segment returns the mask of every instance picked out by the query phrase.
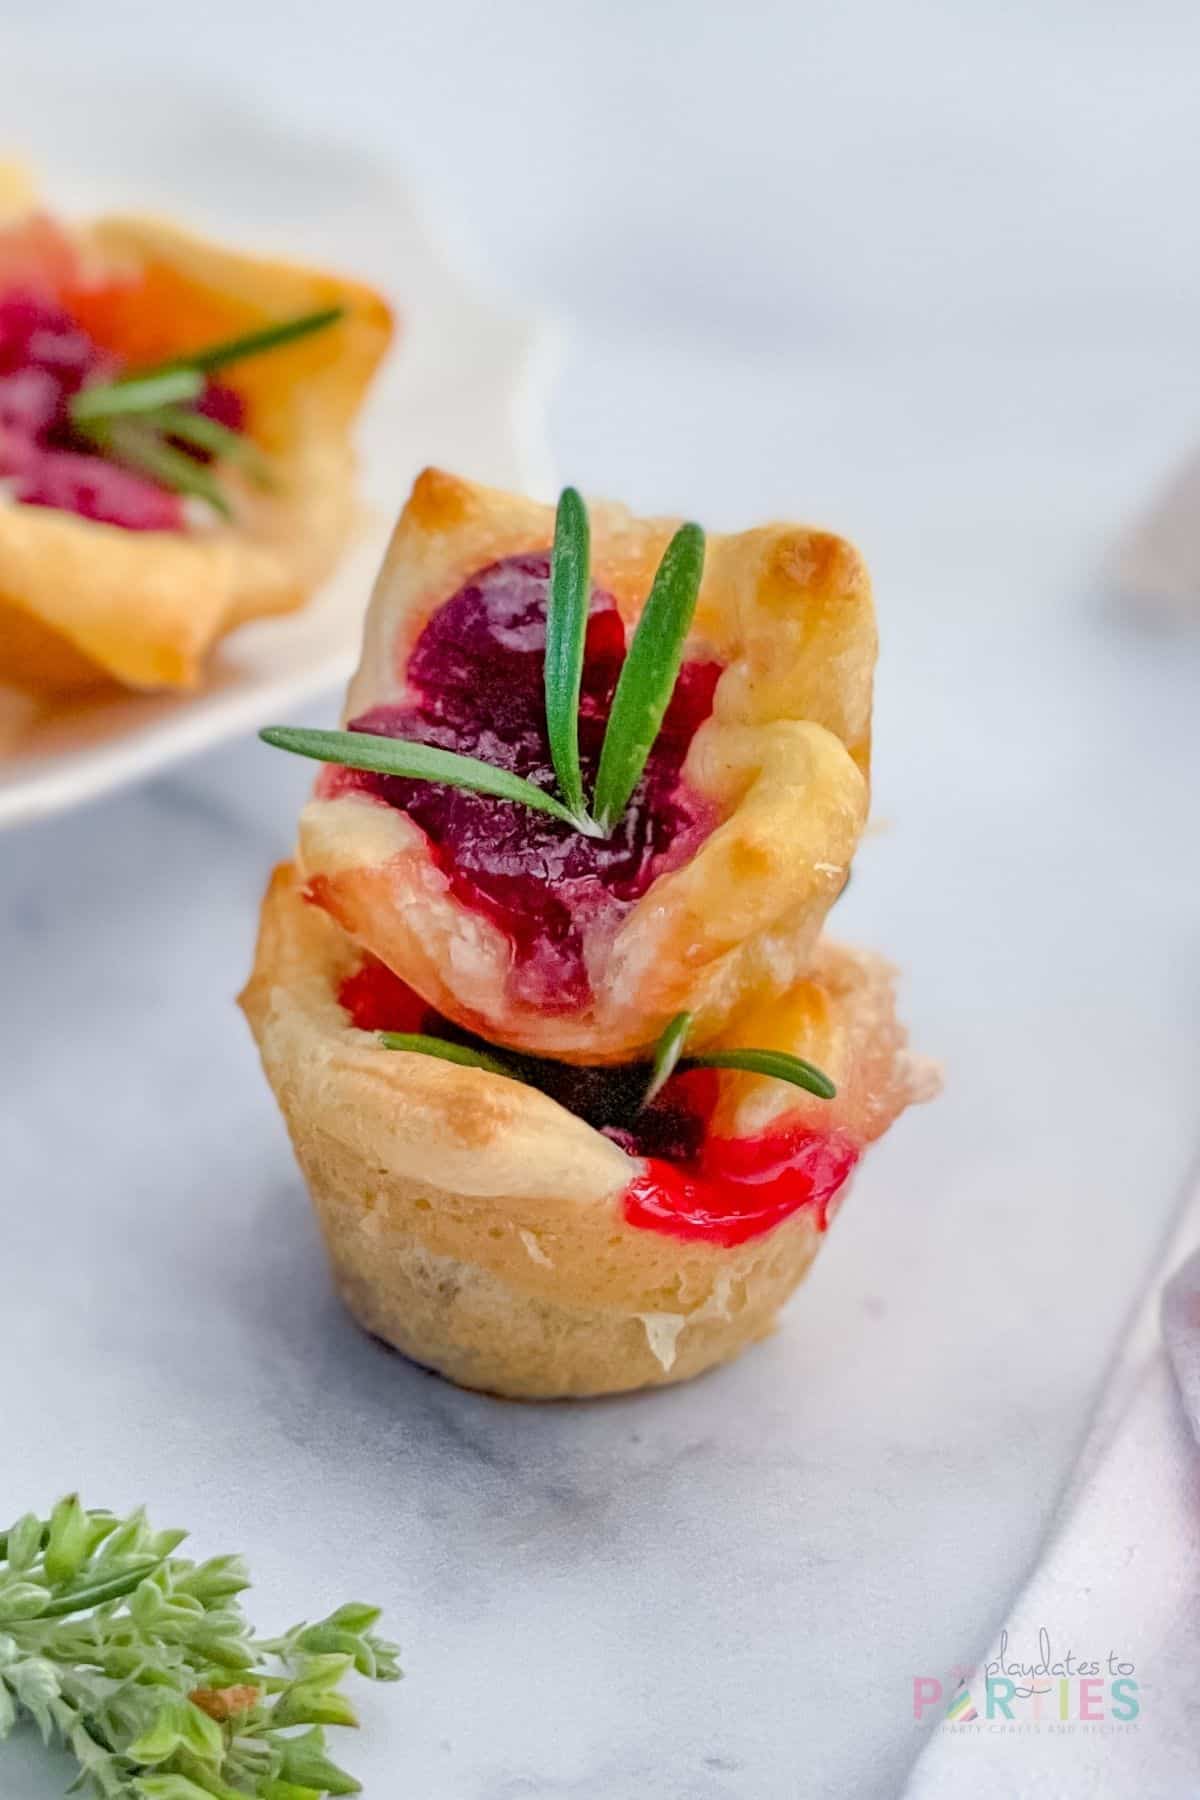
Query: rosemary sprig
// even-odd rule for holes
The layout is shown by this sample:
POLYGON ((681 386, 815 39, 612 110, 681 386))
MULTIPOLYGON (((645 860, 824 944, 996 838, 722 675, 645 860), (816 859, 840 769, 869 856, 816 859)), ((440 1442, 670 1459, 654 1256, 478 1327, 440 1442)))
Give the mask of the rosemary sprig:
POLYGON ((340 304, 316 310, 167 359, 149 370, 139 372, 142 377, 182 369, 209 372, 285 346, 333 326, 345 316, 346 309, 340 304))
POLYGON ((84 427, 95 420, 111 420, 131 415, 152 414, 164 407, 193 400, 201 394, 205 384, 203 375, 196 370, 182 366, 160 373, 134 376, 109 383, 91 385, 81 389, 72 397, 69 408, 70 417, 74 425, 84 427))
POLYGON ((202 413, 182 407, 163 407, 155 417, 155 424, 167 437, 183 442, 216 458, 241 464, 259 485, 270 485, 272 477, 269 459, 249 437, 202 413))
POLYGON ((547 728, 552 758, 562 796, 581 831, 593 833, 585 799, 579 749, 578 716, 590 597, 590 531, 587 510, 578 491, 571 486, 562 491, 557 510, 547 607, 544 677, 547 728))
POLYGON ((652 1064, 652 1075, 641 1104, 643 1109, 656 1098, 674 1072, 705 1068, 740 1071, 785 1081, 826 1100, 836 1098, 837 1086, 823 1071, 804 1059, 786 1052, 748 1048, 734 1048, 683 1056, 686 1041, 694 1016, 686 1011, 675 1015, 661 1034, 652 1064))
POLYGON ((121 418, 91 421, 83 430, 86 436, 111 459, 150 477, 161 485, 177 493, 202 499, 223 517, 231 517, 230 506, 219 484, 206 466, 172 446, 156 428, 152 416, 143 419, 121 418))
MULTIPOLYGON (((635 1110, 640 1113, 658 1097, 674 1073, 703 1068, 711 1068, 745 1072, 788 1082, 826 1100, 836 1098, 837 1089, 833 1081, 812 1063, 783 1051, 736 1048, 684 1056, 687 1037, 693 1022, 693 1014, 683 1010, 667 1024, 657 1044, 647 1085, 635 1110)), ((466 1067, 473 1067, 545 1090, 539 1072, 547 1066, 534 1057, 516 1056, 510 1061, 478 1048, 434 1035, 383 1031, 376 1034, 381 1046, 389 1050, 424 1054, 466 1067)))
POLYGON ((836 1084, 823 1071, 800 1057, 780 1051, 737 1048, 699 1054, 682 1059, 681 1070, 706 1068, 741 1071, 787 1082, 803 1089, 824 1100, 832 1100, 837 1094, 836 1084))
POLYGON ((601 751, 593 816, 588 815, 579 760, 578 713, 590 593, 589 532, 586 509, 577 491, 568 487, 561 496, 556 521, 547 612, 544 676, 548 735, 563 802, 533 784, 479 760, 408 741, 368 734, 269 727, 259 733, 268 744, 319 760, 406 778, 438 781, 542 810, 590 837, 609 837, 619 822, 654 746, 677 681, 703 573, 705 533, 695 524, 680 526, 664 553, 619 677, 601 751))
POLYGON ((250 439, 187 407, 203 393, 209 372, 279 348, 332 326, 344 316, 345 308, 334 305, 169 358, 154 367, 82 388, 71 400, 68 411, 71 423, 96 449, 177 493, 202 498, 225 518, 231 510, 219 484, 205 467, 168 440, 176 440, 222 460, 240 461, 261 485, 269 481, 269 464, 250 439))
POLYGON ((315 311, 172 357, 148 368, 83 388, 73 398, 69 408, 72 421, 80 426, 94 419, 119 417, 131 412, 141 413, 196 398, 203 391, 207 374, 236 362, 274 350, 336 324, 344 315, 345 308, 337 306, 315 311))
POLYGON ((59 1742, 80 1766, 77 1787, 109 1800, 311 1800, 359 1792, 359 1784, 327 1755, 324 1727, 358 1723, 340 1684, 352 1669, 375 1681, 398 1679, 395 1648, 373 1633, 380 1614, 372 1606, 350 1605, 272 1640, 256 1639, 237 1598, 250 1582, 242 1559, 223 1555, 200 1564, 173 1555, 185 1533, 153 1530, 140 1510, 123 1521, 108 1513, 84 1511, 76 1495, 66 1498, 46 1521, 29 1514, 0 1537, 0 1740, 25 1716, 37 1725, 46 1743, 59 1742))
POLYGON ((270 726, 260 731, 259 736, 267 744, 318 760, 386 775, 436 782, 523 804, 574 826, 575 816, 555 797, 522 778, 477 759, 421 743, 367 733, 270 726))
POLYGON ((664 1029, 657 1044, 653 1060, 651 1078, 641 1102, 641 1108, 649 1106, 666 1085, 677 1066, 692 1023, 692 1012, 684 1011, 677 1014, 664 1029))
POLYGON ((479 1068, 490 1073, 520 1080, 521 1076, 512 1066, 493 1056, 447 1039, 421 1033, 384 1032, 378 1033, 379 1041, 387 1050, 418 1053, 463 1066, 479 1068))
POLYGON ((675 533, 661 561, 620 674, 604 739, 596 783, 593 812, 601 832, 607 836, 619 821, 640 778, 663 721, 679 675, 685 641, 695 610, 704 565, 705 539, 700 526, 686 523, 675 533))

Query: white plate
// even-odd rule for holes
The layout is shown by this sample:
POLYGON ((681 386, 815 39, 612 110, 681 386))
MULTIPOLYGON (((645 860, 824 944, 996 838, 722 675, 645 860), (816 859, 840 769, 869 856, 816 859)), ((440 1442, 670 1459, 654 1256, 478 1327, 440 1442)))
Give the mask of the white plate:
POLYGON ((396 175, 342 146, 325 144, 262 122, 220 96, 194 89, 110 94, 101 125, 85 88, 32 73, 6 95, 1 153, 26 157, 44 181, 50 203, 65 213, 120 209, 164 210, 201 229, 249 246, 328 264, 372 281, 393 300, 400 322, 397 345, 373 392, 359 435, 369 522, 330 583, 296 616, 246 626, 223 642, 203 691, 186 697, 121 695, 29 722, 16 699, 0 691, 0 828, 45 816, 127 784, 297 707, 344 682, 356 658, 362 615, 388 529, 416 472, 430 462, 485 481, 548 495, 552 483, 542 424, 555 334, 545 325, 481 294, 454 270, 396 175))

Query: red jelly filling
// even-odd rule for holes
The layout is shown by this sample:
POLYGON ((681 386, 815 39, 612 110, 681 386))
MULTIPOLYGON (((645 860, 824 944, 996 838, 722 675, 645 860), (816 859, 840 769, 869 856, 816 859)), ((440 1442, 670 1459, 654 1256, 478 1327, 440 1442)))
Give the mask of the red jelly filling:
POLYGON ((624 1215, 628 1223, 688 1239, 702 1239, 730 1248, 777 1226, 800 1209, 811 1209, 819 1231, 827 1229, 831 1203, 857 1164, 859 1149, 844 1133, 824 1133, 796 1124, 742 1139, 705 1138, 697 1157, 689 1164, 677 1164, 658 1157, 648 1158, 645 1172, 634 1179, 623 1197, 624 1215))
MULTIPOLYGON (((119 360, 99 346, 65 308, 37 294, 19 290, 0 295, 0 480, 11 497, 25 504, 53 508, 132 530, 178 530, 186 523, 180 495, 102 456, 71 428, 69 401, 84 385, 111 380, 122 371, 119 360)), ((212 383, 196 403, 197 408, 236 430, 243 425, 241 401, 231 390, 212 383)))
MULTIPOLYGON (((735 1140, 709 1134, 719 1088, 717 1071, 696 1070, 674 1077, 651 1107, 636 1111, 649 1076, 645 1065, 593 1068, 504 1052, 521 1079, 542 1090, 645 1163, 622 1196, 623 1217, 631 1225, 730 1248, 762 1234, 802 1209, 810 1210, 819 1231, 828 1228, 831 1204, 858 1162, 860 1149, 843 1131, 822 1132, 795 1121, 780 1120, 770 1131, 735 1140)), ((398 976, 371 957, 340 985, 338 1000, 359 1029, 419 1032, 486 1047, 432 1010, 398 976)))
POLYGON ((416 992, 377 959, 368 956, 360 968, 344 979, 339 988, 338 1001, 357 1028, 366 1031, 420 1032, 433 1030, 425 1021, 436 1016, 416 992))
MULTIPOLYGON (((323 792, 364 791, 403 809, 422 828, 455 896, 499 925, 514 947, 514 990, 522 999, 547 1011, 576 1011, 591 995, 584 945, 589 929, 618 922, 660 873, 687 860, 712 824, 711 809, 681 781, 681 770, 692 736, 711 711, 719 664, 695 661, 685 663, 655 746, 625 815, 610 838, 598 842, 531 808, 435 784, 342 769, 328 779, 323 792)), ((481 571, 433 615, 418 639, 405 671, 413 699, 405 706, 379 706, 351 721, 351 729, 418 740, 472 756, 520 775, 548 792, 556 787, 545 722, 543 662, 549 557, 536 553, 508 558, 481 571)), ((580 752, 587 791, 594 782, 608 713, 625 654, 625 631, 613 596, 597 589, 592 592, 579 715, 580 752)))

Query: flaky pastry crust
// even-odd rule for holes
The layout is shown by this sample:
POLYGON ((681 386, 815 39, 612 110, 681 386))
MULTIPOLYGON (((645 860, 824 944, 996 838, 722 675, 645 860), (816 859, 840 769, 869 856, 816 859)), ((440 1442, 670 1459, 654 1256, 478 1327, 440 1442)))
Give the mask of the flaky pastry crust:
MULTIPOLYGON (((308 339, 230 369, 228 379, 247 402, 248 432, 271 457, 274 485, 266 494, 222 470, 222 481, 235 500, 236 521, 182 532, 134 532, 45 507, 0 503, 0 680, 50 699, 112 682, 143 689, 187 688, 199 682, 206 655, 221 636, 248 619, 297 609, 332 568, 354 520, 354 464, 350 428, 392 332, 389 307, 373 290, 335 275, 222 247, 159 219, 109 216, 81 226, 71 239, 84 269, 137 277, 143 289, 136 306, 88 323, 98 341, 137 368, 286 317, 334 305, 346 308, 345 319, 308 339)), ((0 169, 0 227, 13 224, 35 202, 15 171, 0 169)))
MULTIPOLYGON (((265 897, 253 973, 241 999, 309 1186, 340 1293, 362 1325, 409 1356, 466 1386, 527 1399, 605 1393, 681 1380, 728 1359, 763 1334, 814 1258, 822 1233, 808 1210, 734 1249, 679 1238, 626 1222, 620 1198, 642 1164, 547 1096, 518 1082, 417 1054, 390 1052, 352 1025, 337 999, 340 984, 361 962, 362 950, 324 912, 305 901, 295 868, 277 869, 265 897)), ((812 972, 771 1015, 772 1044, 819 1060, 839 1082, 839 1098, 827 1104, 755 1076, 723 1076, 716 1128, 729 1135, 759 1131, 783 1109, 867 1142, 929 1088, 926 1070, 908 1057, 892 1006, 890 970, 879 959, 822 945, 812 972)), ((764 1017, 729 1029, 727 1042, 762 1042, 764 1017)))
MULTIPOLYGON (((822 531, 778 525, 709 539, 705 573, 688 652, 723 662, 713 712, 692 741, 683 777, 714 808, 719 822, 688 863, 658 877, 610 936, 590 938, 586 950, 593 1000, 582 1011, 550 1014, 513 996, 509 982, 512 948, 497 926, 455 898, 429 856, 426 838, 405 814, 359 793, 313 800, 301 816, 298 855, 315 899, 442 1013, 498 1043, 584 1062, 622 1062, 645 1052, 680 1009, 694 1013, 693 1042, 709 1041, 750 999, 782 995, 808 967, 828 907, 840 892, 865 821, 875 623, 867 571, 851 545, 822 531)), ((347 720, 378 704, 404 701, 407 658, 429 615, 481 567, 516 553, 550 547, 553 509, 430 470, 419 478, 393 537, 368 613, 362 660, 347 697, 347 720)), ((617 505, 591 506, 593 581, 613 594, 628 626, 635 621, 677 520, 639 520, 617 505)))

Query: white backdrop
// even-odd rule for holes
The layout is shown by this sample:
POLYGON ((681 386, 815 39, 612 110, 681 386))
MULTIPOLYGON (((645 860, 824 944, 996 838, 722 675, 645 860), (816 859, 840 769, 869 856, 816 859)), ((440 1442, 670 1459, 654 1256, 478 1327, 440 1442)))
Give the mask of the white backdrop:
MULTIPOLYGON (((5 65, 95 69, 95 132, 105 132, 105 70, 225 87, 231 104, 405 164, 478 273, 565 315, 571 334, 551 421, 560 470, 581 485, 725 526, 784 512, 835 525, 860 542, 875 570, 881 621, 877 819, 838 928, 884 946, 907 968, 903 1001, 919 1046, 946 1060, 948 1092, 878 1150, 782 1333, 736 1368, 676 1396, 550 1413, 495 1407, 430 1383, 363 1345, 333 1310, 278 1125, 226 1000, 244 970, 254 895, 306 778, 245 745, 76 821, 25 832, 0 849, 5 1012, 22 1053, 1 1123, 14 1275, 0 1336, 42 1345, 43 1371, 7 1405, 0 1513, 81 1481, 198 1524, 210 1548, 245 1547, 262 1573, 266 1619, 357 1587, 388 1602, 406 1646, 409 1684, 371 1709, 358 1760, 372 1794, 468 1800, 659 1794, 671 1800, 898 1794, 918 1748, 911 1681, 981 1650, 1035 1555, 1119 1334, 1166 1227, 1198 1128, 1196 734, 1197 639, 1154 631, 1106 590, 1102 564, 1115 532, 1200 429, 1197 78, 1200 14, 1189 4, 836 5, 312 4, 164 9, 50 0, 0 43, 5 65)), ((180 129, 179 158, 223 157, 180 129)))

